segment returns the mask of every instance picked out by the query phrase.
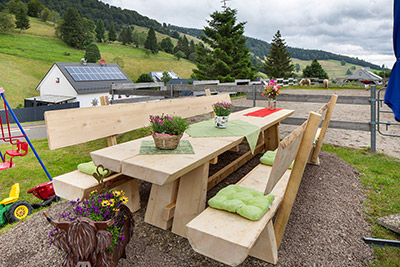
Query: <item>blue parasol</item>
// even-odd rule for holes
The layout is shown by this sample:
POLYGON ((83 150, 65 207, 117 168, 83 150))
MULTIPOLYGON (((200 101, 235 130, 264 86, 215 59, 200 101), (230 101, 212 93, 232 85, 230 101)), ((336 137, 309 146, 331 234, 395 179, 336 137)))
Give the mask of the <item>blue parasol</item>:
POLYGON ((393 66, 384 99, 384 103, 388 105, 393 111, 395 115, 395 119, 400 122, 400 62, 399 64, 400 56, 400 1, 394 0, 394 15, 393 38, 393 42, 394 52, 396 57, 396 61, 393 66))

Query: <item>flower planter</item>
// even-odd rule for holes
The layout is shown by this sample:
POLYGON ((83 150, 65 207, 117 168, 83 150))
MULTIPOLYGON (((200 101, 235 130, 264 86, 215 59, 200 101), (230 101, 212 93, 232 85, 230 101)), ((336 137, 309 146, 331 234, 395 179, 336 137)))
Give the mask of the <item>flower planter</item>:
POLYGON ((171 150, 176 149, 179 144, 182 134, 178 135, 161 134, 157 133, 152 133, 152 135, 156 148, 163 150, 171 150))
POLYGON ((108 251, 112 243, 112 236, 110 232, 105 229, 114 223, 114 218, 107 221, 94 221, 85 217, 80 217, 70 222, 64 222, 56 221, 50 217, 47 211, 43 212, 50 224, 57 228, 54 238, 54 245, 65 253, 63 266, 101 266, 112 267, 117 265, 120 258, 126 258, 125 249, 133 234, 134 221, 129 208, 124 205, 120 205, 120 211, 125 217, 123 225, 121 227, 121 232, 124 233, 125 238, 120 246, 115 247, 111 252, 108 251))
POLYGON ((220 128, 222 129, 227 128, 229 119, 229 116, 217 116, 216 114, 215 118, 215 122, 214 124, 216 128, 220 128))

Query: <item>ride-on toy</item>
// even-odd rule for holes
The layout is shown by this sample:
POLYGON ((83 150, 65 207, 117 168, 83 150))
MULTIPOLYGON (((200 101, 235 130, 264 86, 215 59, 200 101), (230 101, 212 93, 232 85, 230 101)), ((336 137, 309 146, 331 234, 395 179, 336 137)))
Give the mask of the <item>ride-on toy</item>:
POLYGON ((32 213, 32 206, 26 201, 18 201, 20 190, 19 182, 13 185, 8 198, 3 199, 0 203, 0 226, 7 222, 12 223, 19 221, 27 216, 32 213))

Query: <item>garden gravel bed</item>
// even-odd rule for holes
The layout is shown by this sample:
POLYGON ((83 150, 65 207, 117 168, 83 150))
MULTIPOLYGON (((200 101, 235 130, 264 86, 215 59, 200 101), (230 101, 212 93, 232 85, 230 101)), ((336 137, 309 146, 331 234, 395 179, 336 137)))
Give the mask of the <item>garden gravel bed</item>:
MULTIPOLYGON (((370 228, 363 218, 362 213, 364 198, 356 169, 333 154, 321 151, 321 166, 307 165, 305 172, 279 252, 279 261, 278 266, 365 266, 373 260, 373 250, 362 242, 362 236, 369 236, 370 228)), ((225 266, 193 251, 186 239, 143 222, 145 207, 150 193, 150 183, 141 182, 140 187, 142 204, 143 208, 134 214, 135 224, 133 237, 127 247, 127 259, 121 259, 118 266, 225 266)), ((3 245, 0 266, 62 266, 62 254, 53 246, 49 245, 48 233, 52 228, 39 211, 27 220, 19 223, 8 232, 0 237, 0 241, 3 245)), ((259 157, 256 157, 207 193, 208 198, 212 197, 219 189, 238 180, 259 163, 259 157)), ((49 207, 49 213, 56 218, 59 213, 68 208, 69 202, 61 202, 49 207)), ((266 263, 250 257, 241 266, 271 266, 266 263)), ((220 165, 231 161, 235 153, 230 152, 219 158, 220 165)), ((211 165, 210 174, 220 167, 211 165)))

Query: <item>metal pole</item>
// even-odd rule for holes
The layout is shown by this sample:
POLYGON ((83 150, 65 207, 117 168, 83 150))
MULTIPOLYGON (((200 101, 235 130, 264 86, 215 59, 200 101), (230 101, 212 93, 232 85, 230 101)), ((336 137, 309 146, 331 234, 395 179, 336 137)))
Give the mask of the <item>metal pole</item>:
POLYGON ((174 98, 174 85, 173 84, 169 85, 171 86, 171 98, 174 98))
POLYGON ((256 105, 256 86, 257 85, 253 84, 253 107, 257 106, 256 105))
POLYGON ((0 94, 4 101, 7 107, 9 112, 10 112, 18 126, 21 132, 25 137, 26 140, 30 146, 35 155, 42 167, 48 177, 51 182, 52 180, 52 179, 46 168, 40 158, 33 146, 25 132, 22 127, 18 120, 13 111, 6 100, 4 94, 4 92, 3 92, 0 94))
POLYGON ((371 150, 372 152, 376 152, 376 87, 377 86, 373 85, 371 87, 371 96, 370 100, 371 112, 371 119, 370 123, 371 135, 371 150))

